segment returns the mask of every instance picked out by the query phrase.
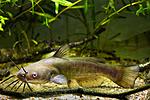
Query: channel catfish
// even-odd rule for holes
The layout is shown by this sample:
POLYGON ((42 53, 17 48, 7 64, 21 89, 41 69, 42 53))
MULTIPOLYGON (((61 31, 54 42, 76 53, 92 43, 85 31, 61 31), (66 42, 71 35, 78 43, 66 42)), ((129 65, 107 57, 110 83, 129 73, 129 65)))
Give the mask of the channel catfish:
POLYGON ((64 56, 68 50, 69 46, 68 45, 64 45, 57 50, 53 56, 36 62, 22 68, 17 72, 17 76, 20 81, 29 83, 38 84, 43 84, 49 82, 53 82, 59 84, 69 84, 67 85, 71 88, 75 86, 72 85, 72 82, 76 83, 75 88, 76 86, 87 87, 93 87, 92 82, 95 81, 94 86, 96 86, 100 85, 101 76, 102 76, 106 77, 114 82, 120 86, 126 88, 133 88, 135 80, 138 76, 139 69, 138 66, 132 66, 126 67, 119 65, 111 65, 103 63, 103 61, 98 58, 94 57, 67 57, 69 58, 65 57, 64 56), (82 84, 82 82, 88 82, 88 84, 91 82, 90 86, 86 84, 82 84))

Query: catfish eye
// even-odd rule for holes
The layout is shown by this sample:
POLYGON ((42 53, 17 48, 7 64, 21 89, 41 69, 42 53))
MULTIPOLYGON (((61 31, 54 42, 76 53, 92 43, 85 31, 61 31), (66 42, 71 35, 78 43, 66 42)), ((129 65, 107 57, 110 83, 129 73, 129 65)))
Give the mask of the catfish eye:
POLYGON ((32 75, 33 78, 36 78, 38 76, 36 72, 33 72, 32 75))

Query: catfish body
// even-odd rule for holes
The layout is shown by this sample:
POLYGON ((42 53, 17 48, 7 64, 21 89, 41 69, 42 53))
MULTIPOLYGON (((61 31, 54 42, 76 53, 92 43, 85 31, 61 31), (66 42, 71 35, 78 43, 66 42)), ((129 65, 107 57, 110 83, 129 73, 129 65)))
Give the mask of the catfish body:
MULTIPOLYGON (((36 83, 34 84, 41 83, 39 84, 44 83, 51 81, 60 84, 68 84, 69 87, 71 83, 70 81, 74 80, 79 86, 81 85, 82 81, 88 80, 92 81, 96 80, 97 85, 99 85, 101 76, 104 76, 110 79, 120 86, 127 88, 132 88, 134 85, 135 79, 137 78, 138 74, 138 66, 125 67, 119 66, 114 66, 102 63, 98 58, 90 57, 79 57, 67 58, 63 58, 64 53, 67 51, 65 46, 57 50, 53 57, 47 58, 48 59, 43 59, 37 62, 31 64, 23 68, 26 70, 27 74, 25 74, 22 68, 19 72, 18 70, 17 76, 21 81, 26 80, 27 82, 36 83)), ((89 87, 85 85, 83 87, 89 87)))

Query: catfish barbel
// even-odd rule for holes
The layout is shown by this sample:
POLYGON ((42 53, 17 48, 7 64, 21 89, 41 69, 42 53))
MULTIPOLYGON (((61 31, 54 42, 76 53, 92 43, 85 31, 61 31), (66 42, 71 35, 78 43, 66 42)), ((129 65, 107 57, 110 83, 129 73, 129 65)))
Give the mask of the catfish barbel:
POLYGON ((126 88, 133 88, 134 86, 135 80, 138 76, 139 71, 139 67, 137 66, 124 67, 120 65, 111 65, 102 63, 102 60, 99 59, 94 57, 74 57, 70 58, 64 57, 64 56, 68 50, 69 46, 68 45, 64 45, 64 46, 59 48, 52 57, 45 59, 43 59, 34 63, 30 64, 29 65, 25 67, 20 69, 17 73, 17 78, 21 81, 27 83, 28 87, 29 86, 28 81, 29 83, 38 84, 43 84, 49 82, 53 82, 59 84, 68 84, 69 87, 72 88, 72 82, 76 82, 78 86, 85 87, 90 87, 94 85, 90 85, 82 84, 82 81, 96 81, 96 84, 93 86, 96 86, 100 85, 101 84, 100 81, 101 76, 107 77, 108 78, 120 86, 126 88))

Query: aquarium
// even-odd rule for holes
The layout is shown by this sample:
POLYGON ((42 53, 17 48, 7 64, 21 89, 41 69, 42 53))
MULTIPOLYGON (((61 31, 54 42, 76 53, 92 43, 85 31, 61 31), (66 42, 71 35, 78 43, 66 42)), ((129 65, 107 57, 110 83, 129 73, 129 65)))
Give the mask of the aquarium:
POLYGON ((54 99, 79 100, 86 99, 88 100, 92 99, 99 100, 103 99, 110 100, 150 100, 150 40, 150 34, 150 1, 146 0, 11 0, 1 0, 0 3, 0 99, 22 99, 26 100, 31 99, 54 99))

